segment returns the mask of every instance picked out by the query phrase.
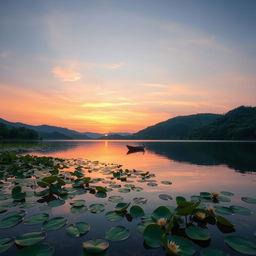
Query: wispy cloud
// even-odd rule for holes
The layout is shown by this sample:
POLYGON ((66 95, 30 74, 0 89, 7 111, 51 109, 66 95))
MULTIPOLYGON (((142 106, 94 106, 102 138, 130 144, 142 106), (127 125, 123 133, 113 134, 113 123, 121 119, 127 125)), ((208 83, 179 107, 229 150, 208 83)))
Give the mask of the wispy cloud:
POLYGON ((60 81, 65 82, 72 82, 79 81, 81 79, 81 75, 80 73, 75 71, 70 68, 60 67, 56 66, 58 67, 54 67, 51 71, 57 79, 58 78, 60 81))
POLYGON ((7 58, 10 54, 10 52, 8 51, 1 51, 0 54, 0 58, 7 58))
POLYGON ((111 107, 124 106, 128 106, 135 105, 135 103, 125 102, 98 102, 94 103, 85 103, 81 105, 82 107, 91 108, 104 108, 111 107))

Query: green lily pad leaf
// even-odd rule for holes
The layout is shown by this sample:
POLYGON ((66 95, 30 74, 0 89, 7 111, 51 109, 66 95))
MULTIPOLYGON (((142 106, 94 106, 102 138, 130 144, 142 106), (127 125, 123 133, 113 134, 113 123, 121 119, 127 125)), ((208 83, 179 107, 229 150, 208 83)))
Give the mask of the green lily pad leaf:
POLYGON ((226 244, 230 246, 234 250, 244 254, 252 255, 256 255, 256 245, 255 241, 251 242, 252 241, 247 240, 244 238, 237 236, 227 236, 224 240, 226 244))
POLYGON ((45 239, 46 235, 44 232, 29 232, 31 233, 26 233, 17 237, 16 236, 15 242, 17 245, 24 246, 31 246, 45 239))
POLYGON ((113 184, 108 187, 115 188, 120 188, 122 186, 118 184, 113 184))
POLYGON ((241 197, 242 201, 247 202, 245 203, 256 204, 256 198, 246 197, 242 197, 242 199, 241 197))
POLYGON ((49 216, 49 214, 45 213, 38 213, 40 214, 36 214, 29 217, 25 219, 24 224, 29 225, 41 224, 42 223, 48 220, 49 216))
POLYGON ((105 210, 105 206, 102 204, 91 204, 89 207, 89 211, 92 213, 99 213, 105 210))
POLYGON ((231 208, 230 207, 220 206, 216 206, 214 207, 216 212, 216 213, 220 214, 231 215, 233 214, 233 212, 231 208))
POLYGON ((49 204, 46 204, 50 207, 58 207, 65 204, 65 201, 63 200, 56 199, 58 200, 54 200, 47 203, 49 204))
POLYGON ((130 203, 121 203, 123 202, 119 203, 115 206, 115 211, 117 211, 121 212, 126 210, 130 205, 130 203))
POLYGON ((8 209, 8 207, 2 206, 0 206, 0 213, 3 213, 7 211, 8 209))
POLYGON ((209 240, 211 238, 211 234, 205 229, 200 227, 194 226, 189 226, 189 227, 185 229, 185 232, 188 237, 195 240, 209 240))
POLYGON ((1 218, 0 225, 0 229, 9 228, 15 226, 21 222, 22 220, 22 216, 20 215, 14 215, 12 216, 8 216, 2 219, 1 218))
POLYGON ((133 199, 134 203, 139 204, 146 204, 147 200, 148 201, 146 198, 140 197, 136 197, 134 198, 133 199))
POLYGON ((216 216, 217 223, 221 224, 222 225, 230 227, 234 227, 234 225, 225 218, 221 216, 216 215, 218 216, 216 216))
POLYGON ((164 206, 161 206, 159 207, 153 211, 152 216, 153 219, 157 221, 158 220, 162 218, 167 219, 173 214, 171 213, 170 209, 164 206))
POLYGON ((155 248, 160 247, 162 243, 162 238, 164 234, 164 231, 159 225, 155 224, 149 224, 144 230, 143 234, 145 243, 150 247, 155 248))
POLYGON ((71 212, 71 213, 76 214, 83 213, 87 211, 89 209, 85 206, 81 206, 83 207, 72 207, 70 208, 71 212))
POLYGON ((130 235, 130 231, 126 228, 123 226, 114 226, 107 230, 105 234, 105 238, 111 241, 119 241, 126 240, 130 235))
POLYGON ((171 255, 179 255, 190 256, 194 255, 196 251, 193 246, 193 243, 188 239, 187 238, 175 235, 169 235, 164 243, 164 245, 167 251, 171 255))
POLYGON ((141 187, 132 187, 132 190, 136 192, 139 192, 143 190, 143 188, 141 187))
POLYGON ((202 197, 211 198, 212 196, 212 194, 208 192, 200 192, 200 197, 202 197))
POLYGON ((71 202, 69 203, 73 206, 71 207, 81 207, 85 206, 85 200, 74 200, 71 202))
POLYGON ((118 190, 120 193, 129 193, 130 191, 130 189, 128 188, 122 188, 118 190))
POLYGON ((14 211, 6 213, 4 216, 4 218, 15 216, 19 216, 24 217, 26 213, 24 210, 17 210, 19 211, 14 211))
POLYGON ((167 185, 171 185, 173 183, 169 181, 161 181, 161 183, 167 185))
POLYGON ((77 222, 77 224, 76 222, 74 226, 73 224, 69 225, 66 229, 66 232, 69 236, 74 237, 80 237, 84 235, 90 231, 90 225, 88 223, 82 222, 77 222))
POLYGON ((30 255, 37 256, 52 256, 54 253, 55 249, 47 244, 38 244, 31 246, 22 248, 22 249, 17 252, 16 256, 26 256, 30 255))
POLYGON ((97 192, 95 195, 96 197, 101 198, 106 198, 107 197, 107 193, 103 192, 97 192))
POLYGON ((157 186, 157 183, 153 182, 149 182, 148 184, 147 182, 147 185, 152 187, 157 186))
POLYGON ((48 231, 52 230, 56 230, 62 228, 65 224, 66 226, 67 220, 67 219, 63 217, 54 217, 43 223, 42 227, 43 229, 48 231))
POLYGON ((13 239, 11 238, 1 238, 0 241, 0 253, 2 253, 8 250, 13 244, 13 239))
POLYGON ((99 255, 98 254, 102 253, 108 249, 109 245, 108 241, 101 239, 96 239, 94 240, 88 240, 83 243, 83 248, 85 251, 86 252, 99 255))
POLYGON ((119 212, 113 211, 109 211, 111 212, 107 212, 105 215, 106 219, 112 222, 118 221, 123 219, 124 216, 119 212))
POLYGON ((252 211, 250 209, 240 206, 230 206, 230 208, 233 212, 233 213, 242 215, 246 215, 248 216, 252 214, 252 211))
POLYGON ((234 193, 226 191, 221 191, 220 193, 224 195, 225 196, 234 196, 234 193))
POLYGON ((200 256, 229 256, 229 254, 220 250, 212 248, 203 248, 200 253, 200 256))
POLYGON ((108 201, 115 203, 117 203, 122 202, 124 198, 120 196, 110 196, 108 199, 108 201))
POLYGON ((26 192, 22 192, 22 187, 18 185, 18 186, 13 187, 12 190, 12 196, 14 200, 20 201, 24 200, 26 196, 26 192))
POLYGON ((172 198, 173 197, 167 194, 160 194, 159 197, 161 200, 165 200, 165 201, 174 199, 172 198))
POLYGON ((227 197, 223 196, 218 196, 217 199, 219 202, 231 202, 231 199, 227 197))
POLYGON ((134 218, 140 218, 144 216, 145 216, 144 210, 139 206, 135 205, 136 206, 132 206, 130 209, 130 213, 133 219, 134 218))

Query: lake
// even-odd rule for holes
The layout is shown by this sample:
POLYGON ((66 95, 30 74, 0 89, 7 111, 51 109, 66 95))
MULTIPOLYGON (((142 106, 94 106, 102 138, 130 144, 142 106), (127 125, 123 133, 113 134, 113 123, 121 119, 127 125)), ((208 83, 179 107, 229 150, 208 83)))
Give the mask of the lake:
MULTIPOLYGON (((49 156, 61 158, 78 158, 112 164, 119 164, 124 169, 148 171, 154 173, 156 177, 151 178, 156 185, 151 186, 136 179, 132 184, 143 189, 139 192, 121 193, 114 189, 107 193, 108 197, 96 199, 94 195, 88 194, 78 195, 74 199, 85 199, 88 206, 96 201, 105 205, 105 211, 95 214, 88 212, 73 214, 70 210, 70 199, 66 200, 65 204, 54 208, 46 208, 42 211, 38 205, 26 209, 28 216, 39 212, 45 212, 52 216, 65 216, 71 224, 78 221, 87 221, 91 226, 91 230, 84 236, 77 238, 71 238, 66 235, 64 228, 56 231, 49 231, 45 241, 55 247, 55 255, 82 255, 81 244, 88 239, 103 238, 107 229, 115 225, 122 225, 129 229, 131 233, 128 239, 123 241, 111 242, 108 251, 108 255, 165 255, 164 249, 160 248, 152 249, 143 243, 143 236, 136 227, 140 220, 136 219, 129 221, 125 218, 116 222, 108 222, 104 215, 109 211, 113 210, 114 204, 108 201, 109 196, 117 195, 123 197, 125 202, 133 202, 134 197, 142 197, 147 199, 147 203, 140 205, 144 210, 146 214, 151 214, 154 209, 161 205, 176 207, 176 196, 184 196, 188 201, 193 194, 197 196, 202 192, 217 192, 226 191, 231 192, 235 195, 224 197, 229 198, 231 202, 222 201, 213 203, 206 200, 206 206, 226 206, 235 205, 245 207, 251 210, 252 214, 247 216, 239 214, 221 215, 233 223, 236 231, 230 234, 220 231, 215 225, 207 225, 207 229, 211 232, 212 238, 206 242, 192 241, 198 256, 200 251, 204 247, 218 248, 232 255, 242 255, 227 246, 223 240, 227 235, 238 235, 256 243, 256 238, 253 234, 256 230, 256 223, 255 219, 256 204, 250 204, 241 200, 242 196, 256 198, 256 142, 221 142, 213 141, 209 142, 167 141, 109 141, 42 141, 36 145, 30 154, 38 156, 49 156), (127 154, 126 144, 133 145, 145 145, 145 152, 127 154), (166 201, 159 198, 159 194, 167 194, 174 199, 166 201), (173 184, 165 184, 160 181, 169 181, 173 184)), ((1 238, 8 236, 15 236, 27 232, 40 230, 40 225, 34 226, 27 226, 22 223, 12 228, 1 230, 1 238)), ((17 250, 14 246, 1 255, 15 255, 17 250)), ((90 175, 95 178, 100 176, 97 172, 90 175)))

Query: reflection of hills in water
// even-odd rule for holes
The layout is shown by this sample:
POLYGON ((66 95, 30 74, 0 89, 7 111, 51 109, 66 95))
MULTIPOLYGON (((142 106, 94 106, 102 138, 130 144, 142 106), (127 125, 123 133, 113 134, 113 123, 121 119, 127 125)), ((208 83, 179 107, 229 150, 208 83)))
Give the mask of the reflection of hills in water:
POLYGON ((224 164, 231 168, 239 171, 240 172, 252 172, 256 171, 256 143, 228 142, 229 143, 221 142, 182 142, 160 143, 146 142, 146 149, 156 154, 164 156, 172 160, 200 165, 217 165, 224 164))

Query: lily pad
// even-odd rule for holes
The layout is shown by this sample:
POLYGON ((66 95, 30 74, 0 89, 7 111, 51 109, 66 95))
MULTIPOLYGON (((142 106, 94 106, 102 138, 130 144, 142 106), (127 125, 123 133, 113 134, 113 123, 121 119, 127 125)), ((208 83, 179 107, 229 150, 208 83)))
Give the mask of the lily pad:
POLYGON ((220 206, 216 206, 214 207, 216 212, 216 213, 228 215, 232 215, 233 213, 232 209, 230 207, 220 206))
POLYGON ((256 198, 248 197, 243 197, 241 198, 242 200, 243 201, 250 204, 256 204, 256 198))
POLYGON ((153 211, 152 216, 152 217, 154 220, 158 220, 162 218, 167 219, 171 216, 172 213, 171 213, 170 209, 164 206, 161 206, 159 207, 153 211))
POLYGON ((119 211, 120 212, 124 211, 129 207, 130 203, 121 203, 123 202, 119 203, 115 206, 115 211, 119 211))
POLYGON ((144 216, 145 214, 143 209, 139 206, 135 205, 136 206, 132 206, 130 209, 130 213, 133 219, 134 218, 140 218, 144 216))
POLYGON ((169 235, 164 243, 166 249, 170 254, 171 255, 179 255, 190 256, 194 255, 196 251, 193 246, 193 243, 188 239, 187 238, 176 235, 169 235), (178 250, 176 253, 174 253, 175 245, 178 250), (178 249, 177 247, 178 245, 178 249))
POLYGON ((52 230, 56 230, 62 228, 65 224, 66 226, 67 220, 67 219, 63 217, 54 217, 43 223, 42 227, 43 229, 48 231, 52 230))
POLYGON ((72 207, 70 208, 71 212, 71 213, 76 214, 78 214, 86 212, 88 209, 86 206, 81 206, 83 207, 72 207))
POLYGON ((1 238, 0 241, 0 253, 2 253, 8 250, 13 244, 13 239, 11 238, 1 238))
POLYGON ((149 224, 144 230, 143 234, 145 243, 150 247, 155 248, 160 247, 162 243, 162 238, 164 234, 164 231, 159 225, 155 224, 149 224))
POLYGON ((118 203, 123 201, 123 197, 119 196, 110 196, 108 199, 108 201, 115 203, 118 203))
POLYGON ((185 232, 188 237, 195 240, 209 240, 211 238, 211 234, 205 229, 197 226, 189 226, 189 227, 185 229, 185 232))
POLYGON ((94 254, 98 254, 102 253, 108 249, 109 245, 108 241, 101 239, 96 239, 94 240, 88 240, 83 243, 83 248, 85 251, 86 252, 94 254))
POLYGON ((0 229, 9 228, 15 226, 21 222, 22 222, 22 216, 17 214, 17 215, 10 216, 4 217, 6 218, 1 219, 0 224, 0 229))
POLYGON ((99 213, 105 210, 105 206, 102 204, 91 204, 89 207, 89 211, 92 213, 99 213))
POLYGON ((231 202, 231 199, 227 197, 223 196, 218 196, 217 199, 219 202, 231 202))
POLYGON ((119 212, 113 211, 109 211, 111 212, 107 212, 105 215, 106 219, 112 222, 118 221, 123 219, 124 216, 119 212))
POLYGON ((252 242, 244 238, 237 236, 227 236, 224 240, 226 244, 230 246, 234 250, 244 254, 252 255, 256 255, 256 245, 255 241, 252 242))
POLYGON ((161 181, 161 183, 167 185, 171 185, 173 183, 169 181, 161 181))
POLYGON ((167 194, 160 194, 159 197, 161 200, 165 200, 165 201, 174 199, 172 198, 173 197, 167 194))
POLYGON ((7 211, 8 209, 8 207, 2 206, 0 206, 0 213, 3 213, 7 211))
POLYGON ((211 198, 212 196, 213 195, 209 192, 200 192, 200 197, 202 197, 211 198))
POLYGON ((31 246, 36 244, 41 241, 45 239, 46 235, 44 232, 29 232, 31 233, 26 233, 17 237, 16 236, 15 242, 17 245, 24 246, 31 246))
POLYGON ((217 223, 218 223, 225 226, 230 227, 234 227, 234 225, 229 221, 225 218, 221 216, 216 216, 217 223))
POLYGON ((233 213, 242 215, 246 215, 248 216, 252 214, 252 211, 250 209, 240 206, 230 206, 230 208, 233 212, 233 213))
POLYGON ((224 195, 225 196, 234 196, 234 193, 226 191, 221 191, 220 193, 224 195))
POLYGON ((148 200, 148 199, 141 197, 137 197, 133 198, 133 201, 137 204, 146 204, 148 200))
POLYGON ((106 198, 107 197, 107 193, 105 192, 97 192, 95 195, 96 197, 101 198, 106 198))
POLYGON ((85 200, 75 200, 70 203, 72 206, 73 207, 84 207, 85 205, 85 200))
POLYGON ((200 256, 229 256, 229 254, 220 250, 213 248, 203 248, 200 253, 200 256))
POLYGON ((49 216, 49 214, 45 213, 38 213, 40 214, 36 214, 29 217, 25 219, 24 224, 29 225, 41 224, 42 223, 48 220, 49 216))
POLYGON ((47 244, 38 244, 31 246, 22 248, 22 249, 17 252, 16 256, 26 256, 30 255, 37 256, 52 256, 54 253, 55 249, 47 244))
POLYGON ((62 200, 56 199, 58 200, 55 200, 48 202, 48 206, 51 207, 58 207, 65 204, 65 202, 66 201, 62 200))
POLYGON ((111 241, 118 241, 125 240, 130 236, 130 232, 126 227, 122 226, 114 226, 107 230, 105 234, 105 238, 111 241))
POLYGON ((148 184, 147 182, 147 185, 152 187, 157 186, 157 183, 153 182, 149 182, 148 184))
POLYGON ((132 190, 136 192, 139 192, 143 190, 143 188, 141 187, 132 187, 132 190))
POLYGON ((120 193, 129 193, 130 191, 130 189, 128 188, 122 188, 118 190, 120 193))
POLYGON ((69 225, 66 229, 66 232, 69 236, 74 237, 80 237, 84 235, 90 231, 90 225, 88 223, 82 222, 77 222, 77 224, 76 222, 74 226, 73 224, 69 225))

